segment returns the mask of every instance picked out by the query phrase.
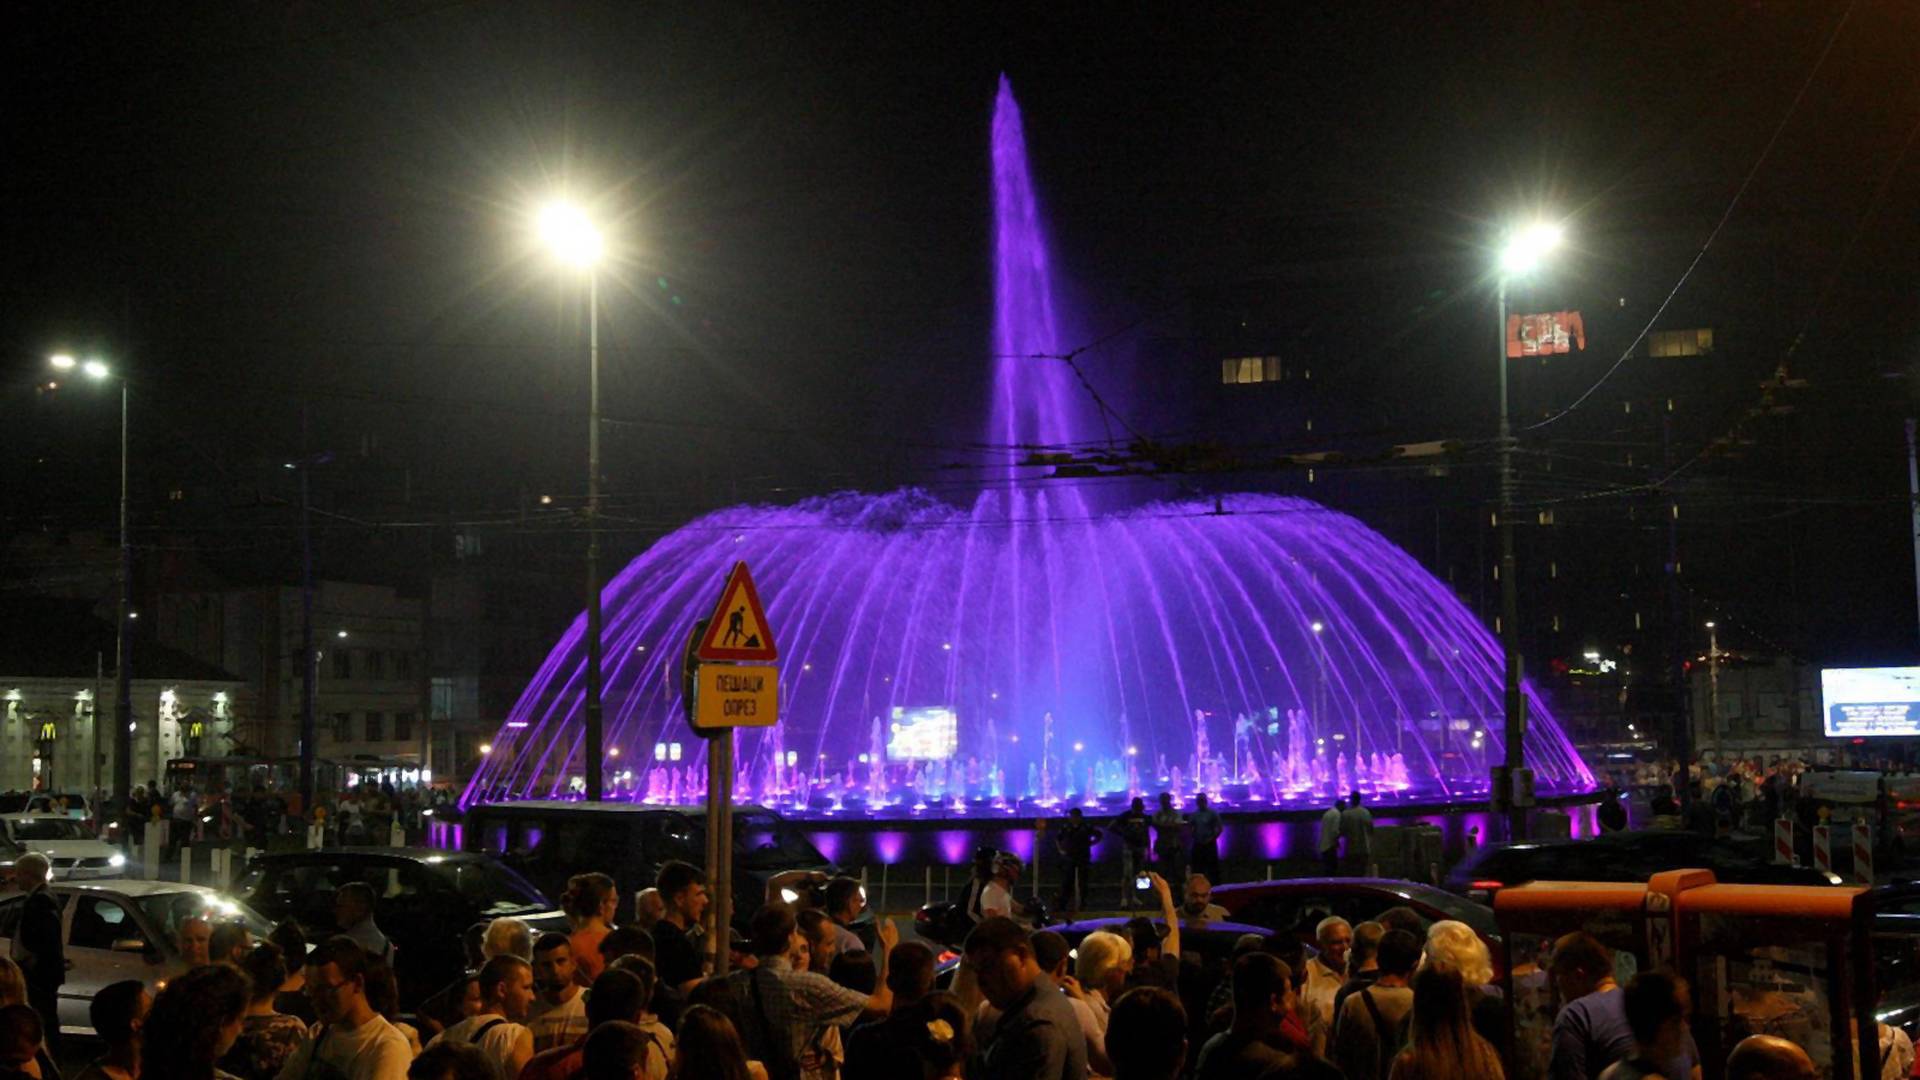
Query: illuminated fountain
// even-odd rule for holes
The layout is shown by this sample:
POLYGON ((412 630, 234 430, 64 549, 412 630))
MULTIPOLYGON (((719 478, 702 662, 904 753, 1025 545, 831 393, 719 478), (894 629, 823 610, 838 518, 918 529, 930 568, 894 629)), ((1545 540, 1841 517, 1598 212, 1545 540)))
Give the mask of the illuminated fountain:
MULTIPOLYGON (((1038 805, 1109 805, 1137 794, 1209 792, 1230 808, 1323 806, 1334 793, 1363 789, 1378 803, 1484 799, 1489 767, 1501 760, 1502 660, 1498 642, 1444 586, 1403 551, 1354 519, 1301 499, 1259 494, 1094 506, 1079 488, 1020 481, 1012 469, 964 507, 918 491, 836 495, 789 506, 745 506, 719 511, 675 531, 633 561, 605 587, 605 708, 608 797, 659 803, 700 801, 705 791, 704 747, 684 723, 678 667, 693 621, 707 614, 734 561, 750 563, 781 650, 781 726, 739 734, 737 797, 802 815, 1001 815, 1038 805)), ((1081 442, 1101 429, 1062 354, 1071 346, 1027 166, 1019 109, 1003 79, 993 121, 996 299, 990 441, 1009 446, 1081 442)), ((462 800, 577 796, 583 787, 584 618, 563 635, 517 703, 462 800)), ((1528 757, 1542 794, 1588 790, 1593 779, 1538 699, 1532 697, 1528 757)))

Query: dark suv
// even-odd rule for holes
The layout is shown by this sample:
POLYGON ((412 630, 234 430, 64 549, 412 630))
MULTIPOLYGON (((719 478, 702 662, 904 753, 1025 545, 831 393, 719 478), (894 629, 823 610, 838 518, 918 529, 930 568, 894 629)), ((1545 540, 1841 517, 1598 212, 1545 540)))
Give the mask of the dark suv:
MULTIPOLYGON (((652 885, 662 863, 678 859, 702 867, 705 859, 706 824, 704 807, 657 807, 628 803, 593 803, 562 801, 528 801, 475 806, 466 812, 462 837, 467 850, 496 856, 552 895, 561 895, 570 876, 595 870, 614 877, 620 896, 619 919, 630 917, 635 892, 652 885)), ((740 920, 749 916, 764 900, 767 880, 778 872, 800 869, 833 873, 836 869, 800 830, 773 811, 757 806, 738 806, 733 813, 734 912, 740 920)))
POLYGON ((427 849, 383 848, 340 848, 256 855, 232 892, 271 922, 292 919, 313 943, 339 931, 333 911, 334 892, 343 884, 358 881, 371 885, 377 898, 374 922, 395 945, 395 972, 403 1002, 412 1003, 443 987, 466 968, 463 934, 470 926, 504 915, 523 918, 537 934, 544 930, 567 930, 567 923, 541 891, 514 871, 483 855, 427 849))

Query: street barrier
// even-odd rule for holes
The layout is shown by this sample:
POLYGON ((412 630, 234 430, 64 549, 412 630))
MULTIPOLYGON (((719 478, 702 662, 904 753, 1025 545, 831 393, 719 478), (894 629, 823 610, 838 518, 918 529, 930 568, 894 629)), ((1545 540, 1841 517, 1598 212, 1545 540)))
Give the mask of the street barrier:
POLYGON ((1813 826, 1813 851, 1815 868, 1823 872, 1832 873, 1833 863, 1831 840, 1831 826, 1824 824, 1813 826))
POLYGON ((1853 878, 1857 883, 1869 886, 1874 885, 1875 873, 1872 848, 1872 826, 1868 821, 1856 819, 1852 824, 1853 878))
POLYGON ((1782 865, 1791 865, 1795 863, 1794 830, 1794 820, 1783 817, 1776 819, 1774 826, 1774 863, 1782 865))

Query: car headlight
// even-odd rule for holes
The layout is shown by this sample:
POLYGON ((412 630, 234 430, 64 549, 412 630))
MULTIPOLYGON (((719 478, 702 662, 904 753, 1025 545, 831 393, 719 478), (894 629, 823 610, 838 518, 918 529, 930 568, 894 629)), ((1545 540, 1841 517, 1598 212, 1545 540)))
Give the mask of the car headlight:
POLYGON ((108 866, 115 868, 121 868, 125 866, 127 861, 126 856, 120 853, 115 853, 109 857, 108 866))

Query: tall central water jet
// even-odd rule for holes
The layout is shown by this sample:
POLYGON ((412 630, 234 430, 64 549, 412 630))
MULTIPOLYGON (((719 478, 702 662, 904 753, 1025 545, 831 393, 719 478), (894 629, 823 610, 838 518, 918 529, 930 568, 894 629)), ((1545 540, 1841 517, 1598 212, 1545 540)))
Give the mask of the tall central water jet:
MULTIPOLYGON (((610 796, 671 803, 701 798, 703 748, 685 734, 678 675, 679 649, 736 559, 751 563, 782 648, 782 727, 740 735, 741 795, 806 815, 859 808, 878 813, 985 813, 1023 800, 1097 802, 1146 790, 1210 791, 1237 805, 1317 801, 1357 786, 1381 799, 1461 797, 1485 792, 1488 766, 1501 759, 1502 661, 1497 643, 1449 591, 1404 552, 1355 520, 1304 500, 1257 494, 1092 510, 1079 488, 1033 481, 1010 463, 968 507, 916 492, 835 495, 787 507, 741 506, 703 517, 658 542, 606 585, 605 657, 610 796)), ((992 120, 994 314, 989 441, 1008 448, 1067 445, 1099 434, 1094 405, 1065 358, 1073 347, 1027 157, 1020 111, 1003 77, 992 120)), ((515 705, 463 799, 561 796, 582 788, 583 622, 575 621, 515 705)), ((1589 788, 1593 779, 1537 698, 1527 756, 1544 793, 1589 788)))

